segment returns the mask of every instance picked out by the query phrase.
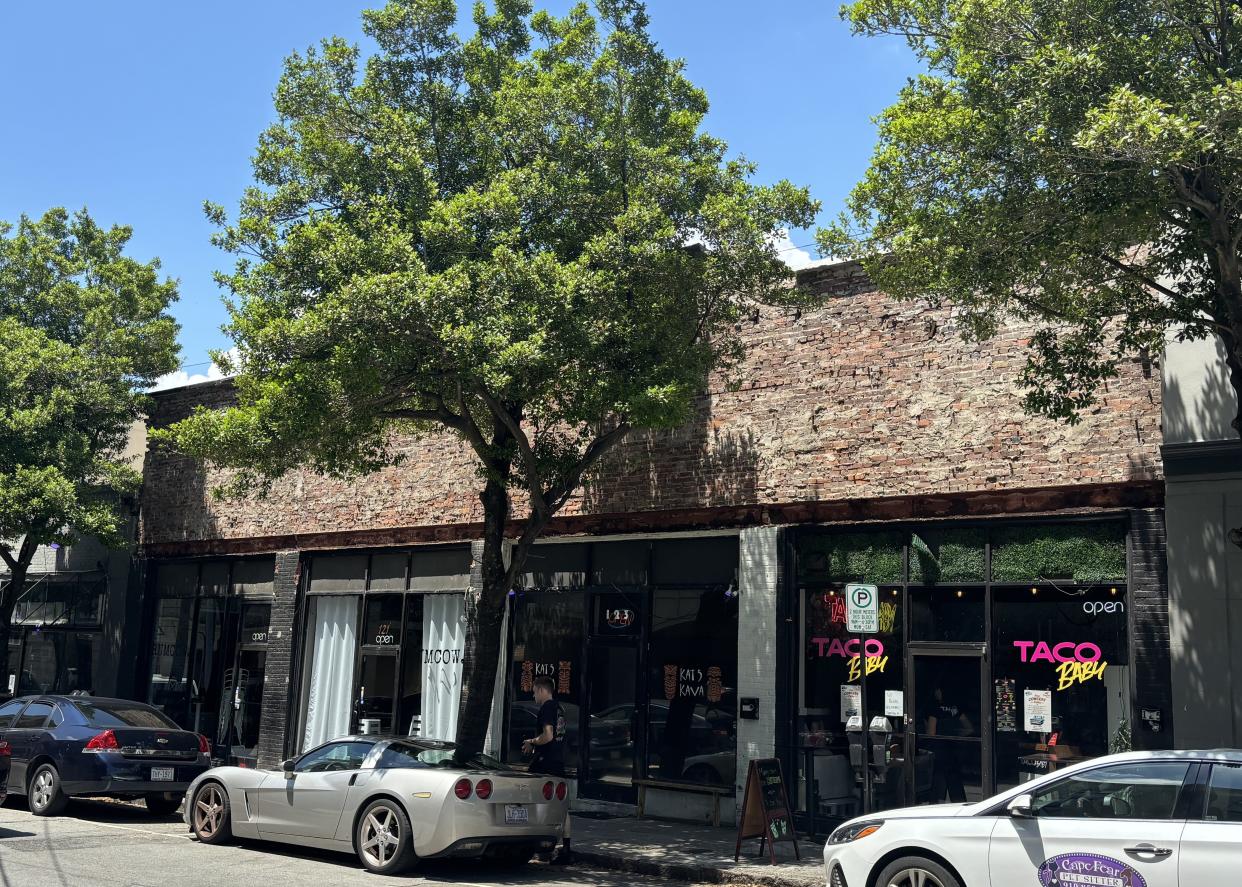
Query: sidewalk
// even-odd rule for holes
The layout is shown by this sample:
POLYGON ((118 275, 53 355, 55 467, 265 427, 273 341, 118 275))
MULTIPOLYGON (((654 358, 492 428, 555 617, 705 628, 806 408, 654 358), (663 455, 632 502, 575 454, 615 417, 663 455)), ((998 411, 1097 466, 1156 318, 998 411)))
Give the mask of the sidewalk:
POLYGON ((572 849, 577 859, 600 867, 695 882, 761 885, 768 887, 824 887, 825 881, 822 859, 823 839, 798 839, 802 862, 794 861, 793 844, 786 842, 776 844, 778 865, 769 865, 766 853, 761 859, 756 857, 759 845, 758 839, 745 841, 739 862, 734 863, 735 833, 734 829, 659 820, 626 817, 600 818, 600 814, 574 813, 572 820, 572 849))

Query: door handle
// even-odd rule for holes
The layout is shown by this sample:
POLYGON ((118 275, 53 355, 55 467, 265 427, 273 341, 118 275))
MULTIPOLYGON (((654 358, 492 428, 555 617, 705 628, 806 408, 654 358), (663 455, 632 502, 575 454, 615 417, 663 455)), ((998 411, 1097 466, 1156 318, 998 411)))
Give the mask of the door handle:
POLYGON ((1160 848, 1153 845, 1145 843, 1136 846, 1124 848, 1126 853, 1134 855, 1149 855, 1158 858, 1166 858, 1172 855, 1173 850, 1169 848, 1160 848))

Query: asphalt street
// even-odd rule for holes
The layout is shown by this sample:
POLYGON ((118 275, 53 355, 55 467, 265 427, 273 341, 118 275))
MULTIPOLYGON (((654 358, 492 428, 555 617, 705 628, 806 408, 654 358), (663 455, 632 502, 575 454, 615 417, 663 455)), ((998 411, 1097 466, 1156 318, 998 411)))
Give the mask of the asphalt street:
POLYGON ((528 887, 627 887, 687 887, 683 882, 668 882, 621 873, 597 871, 576 866, 561 868, 535 863, 515 872, 464 861, 423 863, 409 877, 391 878, 368 874, 353 856, 259 842, 210 847, 193 840, 178 817, 153 817, 140 805, 84 800, 73 801, 63 817, 38 819, 27 812, 22 799, 12 799, 0 809, 0 887, 222 887, 284 887, 288 885, 326 887, 453 884, 468 887, 488 885, 521 885, 528 887))

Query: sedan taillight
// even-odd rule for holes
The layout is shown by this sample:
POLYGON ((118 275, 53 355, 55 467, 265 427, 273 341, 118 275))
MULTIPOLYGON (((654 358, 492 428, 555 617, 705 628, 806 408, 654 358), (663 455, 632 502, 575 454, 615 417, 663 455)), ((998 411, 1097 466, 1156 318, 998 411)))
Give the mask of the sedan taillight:
POLYGON ((0 740, 0 757, 11 757, 12 753, 11 745, 6 740, 0 740))
POLYGON ((119 744, 113 730, 109 729, 97 734, 88 741, 85 746, 85 750, 92 751, 102 751, 115 750, 119 748, 119 744))
POLYGON ((457 798, 461 800, 466 800, 470 798, 472 791, 472 785, 469 779, 463 777, 456 782, 454 786, 454 792, 457 798))
POLYGON ((491 796, 493 788, 491 781, 487 779, 482 779, 474 788, 475 795, 482 800, 486 800, 491 796))
POLYGON ((567 794, 567 787, 566 783, 562 782, 557 784, 555 791, 556 797, 558 801, 565 801, 567 794))
POLYGON ((211 744, 209 738, 200 734, 198 737, 200 754, 209 755, 211 752, 211 744))
POLYGON ((554 783, 549 781, 544 784, 543 789, 543 795, 546 800, 552 800, 554 789, 554 783))

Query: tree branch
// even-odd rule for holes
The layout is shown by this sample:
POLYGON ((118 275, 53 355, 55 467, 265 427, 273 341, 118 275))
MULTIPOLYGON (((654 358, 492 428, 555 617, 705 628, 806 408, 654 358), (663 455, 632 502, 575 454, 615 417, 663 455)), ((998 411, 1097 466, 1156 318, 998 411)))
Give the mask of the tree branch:
POLYGON ((599 459, 623 439, 630 429, 628 423, 622 421, 610 431, 595 438, 577 464, 559 484, 554 484, 545 491, 545 496, 553 502, 552 512, 559 510, 578 487, 584 474, 599 461, 599 459))
POLYGON ((533 511, 549 518, 551 514, 539 476, 537 459, 528 437, 520 424, 504 406, 484 387, 479 387, 478 393, 495 417, 501 422, 517 444, 523 463, 533 511))
POLYGON ((1155 290, 1172 299, 1179 301, 1184 300, 1184 296, 1159 283, 1138 269, 1104 253, 1099 253, 1099 258, 1111 266, 1136 279, 1155 290))

